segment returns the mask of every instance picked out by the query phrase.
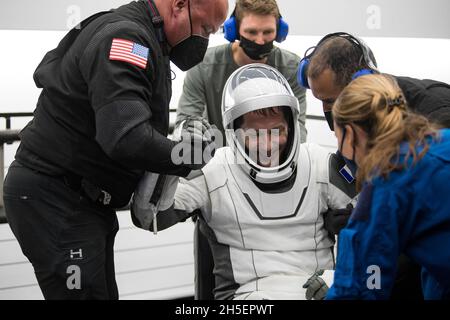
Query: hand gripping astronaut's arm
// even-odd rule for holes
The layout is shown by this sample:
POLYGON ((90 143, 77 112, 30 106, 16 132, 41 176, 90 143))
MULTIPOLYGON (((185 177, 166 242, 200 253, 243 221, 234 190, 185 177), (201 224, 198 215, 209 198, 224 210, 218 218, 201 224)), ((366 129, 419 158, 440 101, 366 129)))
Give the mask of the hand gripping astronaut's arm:
POLYGON ((203 174, 190 180, 180 179, 176 176, 162 175, 146 172, 139 184, 132 198, 131 213, 133 223, 138 227, 148 231, 152 231, 156 234, 157 232, 168 228, 191 217, 196 209, 201 209, 202 213, 207 211, 210 206, 209 194, 207 190, 206 184, 203 174))

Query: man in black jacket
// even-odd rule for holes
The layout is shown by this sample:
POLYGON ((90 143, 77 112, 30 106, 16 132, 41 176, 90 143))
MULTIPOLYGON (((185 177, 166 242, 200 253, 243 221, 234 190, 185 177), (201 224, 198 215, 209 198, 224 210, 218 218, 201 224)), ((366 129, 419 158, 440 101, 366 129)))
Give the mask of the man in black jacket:
MULTIPOLYGON (((313 95, 322 102, 324 112, 331 129, 333 130, 332 125, 331 109, 334 102, 344 88, 355 78, 365 74, 378 73, 375 57, 369 47, 360 39, 347 33, 339 32, 326 35, 310 53, 306 55, 299 64, 298 75, 298 80, 301 85, 312 90, 313 95)), ((394 76, 405 95, 410 110, 425 116, 434 122, 444 127, 450 127, 450 85, 445 83, 433 80, 423 80, 399 76, 394 76)))
POLYGON ((171 155, 176 143, 189 143, 193 141, 174 142, 167 138, 169 122, 169 105, 171 94, 170 60, 184 71, 201 62, 206 51, 210 34, 216 32, 225 19, 228 9, 228 0, 145 0, 130 3, 114 10, 93 15, 68 33, 54 50, 47 53, 34 74, 35 83, 42 90, 33 119, 21 133, 21 143, 4 183, 5 208, 8 221, 24 253, 33 265, 39 285, 46 299, 118 299, 118 292, 114 273, 113 244, 118 227, 115 209, 126 206, 144 171, 185 176, 193 169, 200 169, 206 163, 177 163, 171 155))
MULTIPOLYGON (((306 88, 310 88, 314 96, 322 102, 324 114, 331 130, 333 130, 333 120, 331 112, 333 104, 343 89, 354 79, 365 74, 378 73, 376 60, 370 48, 360 39, 348 33, 340 32, 326 35, 316 46, 311 49, 300 62, 297 76, 299 84, 306 88)), ((422 80, 406 77, 394 76, 405 96, 409 107, 412 111, 423 115, 439 125, 445 127, 450 127, 450 86, 442 82, 431 80, 422 80)), ((417 299, 422 297, 420 282, 420 268, 409 260, 406 256, 402 255, 398 262, 398 276, 392 294, 392 299, 417 299)), ((326 214, 325 226, 332 235, 337 235, 341 229, 345 227, 351 213, 351 206, 347 209, 331 210, 326 214)), ((356 167, 350 162, 341 158, 342 173, 348 175, 349 171, 355 173, 356 167)), ((348 183, 354 186, 353 177, 349 176, 348 183)))

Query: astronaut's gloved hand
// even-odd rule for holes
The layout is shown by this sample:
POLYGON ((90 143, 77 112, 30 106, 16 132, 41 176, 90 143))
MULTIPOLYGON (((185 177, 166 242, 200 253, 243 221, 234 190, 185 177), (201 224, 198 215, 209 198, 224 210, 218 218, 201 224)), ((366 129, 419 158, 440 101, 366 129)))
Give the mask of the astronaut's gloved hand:
MULTIPOLYGON (((178 184, 179 179, 177 176, 163 175, 150 172, 145 172, 143 176, 140 180, 136 189, 133 195, 130 207, 130 211, 133 223, 136 226, 147 231, 156 231, 157 225, 155 220, 159 212, 163 212, 169 209, 173 205, 175 194, 178 184)), ((160 221, 160 225, 169 225, 164 222, 165 216, 160 221)))
POLYGON ((214 155, 216 149, 216 145, 214 141, 215 131, 216 130, 215 126, 211 126, 205 119, 198 117, 192 117, 180 123, 180 126, 174 134, 174 139, 179 141, 172 151, 172 161, 176 164, 185 166, 192 170, 197 170, 203 168, 206 164, 214 155))
POLYGON ((349 203, 346 208, 340 209, 329 209, 324 215, 324 226, 327 231, 332 235, 338 235, 341 230, 346 226, 349 219, 351 215, 353 208, 353 204, 349 203))
POLYGON ((311 276, 303 286, 306 290, 306 299, 309 300, 323 300, 325 297, 327 293, 329 288, 325 281, 319 276, 323 275, 324 271, 325 270, 319 270, 311 276))

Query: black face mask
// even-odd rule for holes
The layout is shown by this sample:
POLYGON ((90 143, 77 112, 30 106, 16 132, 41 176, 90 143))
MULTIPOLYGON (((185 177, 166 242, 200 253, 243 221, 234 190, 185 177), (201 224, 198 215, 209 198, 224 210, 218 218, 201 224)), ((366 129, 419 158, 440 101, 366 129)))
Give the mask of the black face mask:
POLYGON ((333 130, 334 132, 334 124, 333 120, 332 111, 324 111, 324 115, 329 126, 332 132, 333 130))
POLYGON ((170 54, 170 59, 177 67, 183 71, 186 71, 191 68, 200 63, 203 59, 208 47, 209 39, 199 35, 192 35, 192 22, 189 3, 188 1, 189 21, 190 19, 191 36, 183 40, 177 44, 171 49, 170 54))
POLYGON ((255 60, 260 60, 268 56, 272 50, 273 48, 273 41, 267 43, 262 45, 256 43, 247 39, 242 36, 240 36, 240 47, 242 47, 245 53, 250 59, 255 60))
POLYGON ((353 152, 352 159, 346 158, 347 157, 343 156, 342 151, 344 141, 346 133, 346 131, 345 127, 341 129, 343 130, 343 132, 341 145, 340 146, 338 150, 338 154, 340 154, 344 160, 347 166, 351 172, 353 177, 356 177, 358 166, 355 161, 355 148, 353 145, 353 152))
POLYGON ((195 35, 191 35, 190 37, 182 41, 173 47, 170 52, 170 59, 177 67, 183 71, 187 71, 189 69, 202 62, 208 46, 208 39, 201 36, 195 35))

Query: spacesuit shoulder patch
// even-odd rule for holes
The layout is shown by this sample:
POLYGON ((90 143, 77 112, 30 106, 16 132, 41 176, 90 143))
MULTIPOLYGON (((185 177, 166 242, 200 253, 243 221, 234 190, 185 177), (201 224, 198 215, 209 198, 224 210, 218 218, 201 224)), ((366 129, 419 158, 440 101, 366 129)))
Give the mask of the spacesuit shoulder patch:
POLYGON ((344 193, 351 198, 354 198, 357 194, 355 181, 350 181, 340 172, 345 166, 345 162, 342 158, 335 154, 332 154, 329 159, 329 182, 344 193))

